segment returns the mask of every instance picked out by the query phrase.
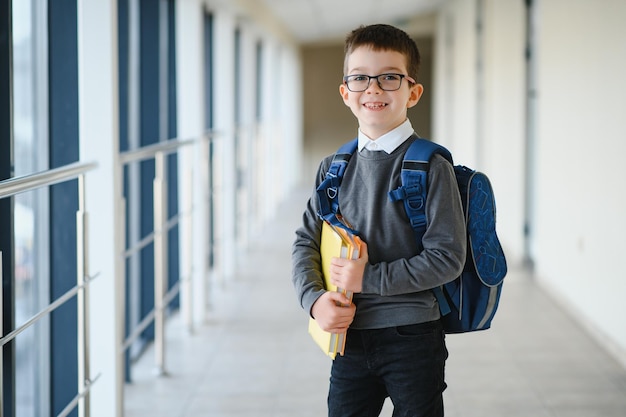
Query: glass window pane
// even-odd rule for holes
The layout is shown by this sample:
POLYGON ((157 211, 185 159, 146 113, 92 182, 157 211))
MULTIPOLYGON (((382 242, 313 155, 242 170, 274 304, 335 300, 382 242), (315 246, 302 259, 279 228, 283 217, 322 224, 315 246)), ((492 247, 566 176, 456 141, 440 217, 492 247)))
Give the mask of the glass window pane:
MULTIPOLYGON (((45 15, 45 1, 14 1, 12 6, 13 20, 13 109, 15 177, 47 169, 40 161, 45 161, 47 139, 40 133, 46 131, 45 120, 40 115, 45 112, 46 97, 42 74, 46 74, 46 57, 40 49, 46 34, 45 15)), ((45 189, 19 194, 14 198, 15 285, 15 307, 16 327, 21 326, 49 303, 48 292, 47 267, 45 267, 47 239, 47 216, 45 212, 47 193, 45 189)), ((16 416, 21 417, 49 416, 47 386, 49 365, 48 360, 48 322, 44 319, 15 338, 16 358, 15 374, 16 386, 16 416)))

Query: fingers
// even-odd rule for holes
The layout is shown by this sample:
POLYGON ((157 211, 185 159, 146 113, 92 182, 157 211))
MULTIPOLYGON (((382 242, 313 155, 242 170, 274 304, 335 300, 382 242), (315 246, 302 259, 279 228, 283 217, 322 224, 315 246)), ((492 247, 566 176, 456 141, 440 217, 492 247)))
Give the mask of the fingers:
POLYGON ((356 308, 345 295, 337 292, 328 291, 314 303, 312 311, 313 316, 323 330, 335 333, 340 333, 345 332, 354 319, 356 308))
POLYGON ((341 292, 330 291, 328 292, 329 296, 328 295, 329 299, 334 301, 336 305, 343 307, 347 307, 351 305, 351 301, 345 294, 341 292))
MULTIPOLYGON (((331 317, 328 321, 321 322, 319 319, 318 322, 323 330, 333 333, 341 333, 346 332, 353 320, 354 316, 353 314, 348 314, 346 315, 342 314, 331 317)), ((350 310, 350 307, 337 307, 338 310, 350 310)), ((349 313, 349 311, 345 311, 344 313, 349 313)))
POLYGON ((344 326, 340 326, 329 328, 325 328, 320 325, 320 326, 322 329, 323 330, 330 333, 338 334, 347 332, 350 323, 348 323, 348 324, 344 326))
POLYGON ((330 266, 330 278, 332 283, 338 287, 356 293, 360 293, 362 289, 363 276, 365 268, 365 263, 360 260, 351 260, 339 258, 332 258, 330 266))

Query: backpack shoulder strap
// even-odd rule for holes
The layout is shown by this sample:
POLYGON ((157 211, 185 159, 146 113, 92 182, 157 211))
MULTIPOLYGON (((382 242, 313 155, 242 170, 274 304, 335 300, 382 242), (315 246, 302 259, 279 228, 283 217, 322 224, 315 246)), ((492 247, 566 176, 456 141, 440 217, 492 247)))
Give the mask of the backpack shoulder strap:
MULTIPOLYGON (((428 182, 427 177, 430 161, 434 154, 440 154, 452 164, 453 160, 449 151, 444 147, 426 139, 418 138, 411 143, 404 157, 401 174, 401 186, 389 192, 389 199, 393 202, 403 200, 404 207, 415 235, 419 250, 423 250, 422 239, 425 232, 427 223, 425 209, 428 182)), ((442 316, 450 313, 451 309, 440 286, 432 290, 437 299, 442 316)))
POLYGON ((428 183, 427 178, 431 157, 436 153, 440 154, 452 163, 452 157, 449 151, 442 146, 425 139, 418 138, 411 143, 405 154, 402 166, 401 177, 401 186, 396 189, 389 192, 389 198, 392 202, 403 200, 406 212, 412 227, 416 234, 416 239, 421 248, 421 241, 426 228, 425 204, 426 200, 428 183))
POLYGON ((339 206, 338 193, 346 168, 351 157, 357 149, 358 139, 356 138, 340 147, 334 156, 324 179, 316 189, 320 208, 318 213, 319 217, 333 225, 346 229, 353 234, 358 235, 356 231, 348 228, 337 217, 340 212, 339 206))

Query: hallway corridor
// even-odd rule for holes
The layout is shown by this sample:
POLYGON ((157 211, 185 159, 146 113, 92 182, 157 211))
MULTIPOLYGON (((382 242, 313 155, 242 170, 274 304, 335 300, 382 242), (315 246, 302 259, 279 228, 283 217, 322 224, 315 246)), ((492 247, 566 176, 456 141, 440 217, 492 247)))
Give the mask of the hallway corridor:
MULTIPOLYGON (((311 341, 307 333, 307 317, 297 304, 290 282, 290 262, 291 244, 307 195, 307 191, 297 193, 277 214, 277 219, 240 259, 240 269, 235 279, 219 288, 214 288, 209 323, 197 328, 194 335, 187 335, 177 314, 170 320, 167 330, 166 377, 153 376, 153 353, 150 349, 132 369, 133 382, 125 387, 125 408, 127 417, 314 417, 326 415, 325 402, 330 362, 311 341)), ((448 336, 449 359, 447 365, 446 415, 450 417, 620 417, 626 416, 626 370, 606 353, 525 274, 518 271, 510 271, 505 283, 499 311, 490 330, 480 333, 448 336)), ((391 417, 391 407, 387 403, 382 415, 391 417)))

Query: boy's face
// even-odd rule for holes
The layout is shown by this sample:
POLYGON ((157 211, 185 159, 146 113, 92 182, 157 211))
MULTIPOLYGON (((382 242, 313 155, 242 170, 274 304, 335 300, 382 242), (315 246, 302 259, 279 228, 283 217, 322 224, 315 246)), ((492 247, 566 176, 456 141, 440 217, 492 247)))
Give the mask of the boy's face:
MULTIPOLYGON (((415 105, 419 100, 423 92, 423 86, 419 84, 412 84, 404 77, 398 90, 392 91, 382 90, 375 79, 371 79, 369 86, 365 91, 359 92, 350 91, 345 84, 341 84, 339 89, 344 102, 358 119, 361 131, 374 141, 379 137, 402 124, 406 119, 407 109, 415 105)), ((374 50, 367 46, 361 46, 356 49, 347 57, 346 66, 346 76, 358 74, 373 76, 388 73, 394 73, 408 75, 405 56, 397 51, 385 50, 374 50)))

